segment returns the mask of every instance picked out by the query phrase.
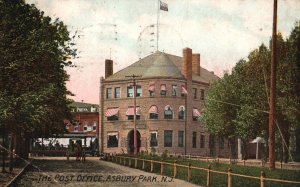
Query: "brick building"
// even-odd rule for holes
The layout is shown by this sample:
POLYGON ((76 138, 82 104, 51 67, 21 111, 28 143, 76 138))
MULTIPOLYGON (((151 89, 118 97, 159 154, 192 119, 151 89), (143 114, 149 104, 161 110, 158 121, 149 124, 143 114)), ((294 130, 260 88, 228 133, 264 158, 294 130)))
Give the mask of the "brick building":
POLYGON ((75 137, 87 139, 88 138, 93 140, 98 139, 99 139, 98 134, 99 136, 99 106, 95 104, 91 104, 82 102, 73 102, 71 105, 71 110, 74 118, 72 122, 65 120, 66 128, 69 132, 69 133, 64 135, 64 137, 68 137, 77 138, 75 137))
POLYGON ((134 126, 133 121, 134 110, 133 87, 133 80, 125 76, 138 75, 142 76, 136 78, 136 117, 137 141, 138 151, 161 152, 167 151, 171 153, 211 156, 219 155, 224 157, 228 157, 229 153, 228 143, 226 139, 209 135, 206 131, 201 121, 201 112, 204 106, 205 95, 211 83, 219 79, 213 72, 210 72, 200 66, 200 54, 192 54, 192 49, 186 48, 183 51, 183 57, 176 56, 158 51, 113 74, 113 60, 105 60, 105 78, 101 77, 100 86, 100 151, 107 153, 133 153, 133 130, 134 126))

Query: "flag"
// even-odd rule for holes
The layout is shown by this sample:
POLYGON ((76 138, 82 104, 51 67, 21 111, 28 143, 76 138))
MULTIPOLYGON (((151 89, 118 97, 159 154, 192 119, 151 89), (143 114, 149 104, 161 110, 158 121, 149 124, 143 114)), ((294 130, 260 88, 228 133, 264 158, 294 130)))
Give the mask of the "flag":
POLYGON ((168 11, 168 4, 161 1, 160 2, 160 10, 167 11, 168 11))

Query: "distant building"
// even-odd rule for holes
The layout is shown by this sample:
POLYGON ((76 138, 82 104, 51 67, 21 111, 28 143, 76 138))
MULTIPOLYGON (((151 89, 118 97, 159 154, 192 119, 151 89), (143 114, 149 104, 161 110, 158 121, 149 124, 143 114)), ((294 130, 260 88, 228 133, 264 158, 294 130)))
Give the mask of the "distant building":
POLYGON ((71 109, 73 116, 73 121, 67 121, 69 120, 65 120, 66 128, 69 132, 69 134, 64 136, 67 137, 80 137, 91 138, 95 138, 99 139, 98 134, 99 136, 99 105, 80 102, 73 102, 71 105, 71 109))
POLYGON ((200 54, 192 54, 192 49, 186 48, 183 51, 183 57, 176 56, 158 51, 113 74, 113 60, 106 60, 105 65, 105 78, 101 77, 100 86, 100 150, 105 153, 133 153, 133 117, 134 113, 133 90, 132 79, 125 77, 133 75, 142 75, 136 79, 136 111, 137 137, 138 151, 161 152, 167 151, 171 153, 190 154, 208 156, 229 156, 229 146, 228 142, 225 138, 213 136, 207 133, 201 121, 201 112, 204 107, 204 103, 206 95, 211 83, 219 79, 214 73, 205 69, 200 66, 200 54))

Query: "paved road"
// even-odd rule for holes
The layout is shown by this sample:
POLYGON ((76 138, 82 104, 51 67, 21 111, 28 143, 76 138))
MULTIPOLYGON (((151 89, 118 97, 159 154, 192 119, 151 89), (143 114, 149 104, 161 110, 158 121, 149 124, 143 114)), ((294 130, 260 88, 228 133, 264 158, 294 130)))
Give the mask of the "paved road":
POLYGON ((89 157, 85 163, 79 162, 72 160, 67 161, 66 158, 42 158, 37 158, 34 162, 35 168, 31 169, 23 175, 16 185, 21 186, 75 186, 90 186, 88 187, 97 186, 143 186, 162 186, 183 187, 187 186, 192 187, 196 185, 177 179, 173 179, 170 177, 166 177, 123 166, 113 163, 103 161, 95 157, 89 157))

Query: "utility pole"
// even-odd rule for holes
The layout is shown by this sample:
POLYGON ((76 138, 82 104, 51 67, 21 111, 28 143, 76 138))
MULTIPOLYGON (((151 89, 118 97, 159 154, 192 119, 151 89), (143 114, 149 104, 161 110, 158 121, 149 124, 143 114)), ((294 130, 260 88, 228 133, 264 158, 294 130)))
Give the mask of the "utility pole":
POLYGON ((134 74, 130 76, 124 76, 127 77, 132 78, 133 82, 133 86, 134 92, 133 90, 134 94, 133 92, 134 106, 134 122, 133 120, 134 126, 134 155, 137 155, 137 140, 136 125, 136 78, 138 77, 142 77, 139 75, 134 75, 134 74))
POLYGON ((272 53, 271 70, 271 74, 270 95, 270 102, 269 123, 269 169, 271 170, 275 169, 275 127, 274 123, 275 125, 276 101, 276 74, 277 54, 277 4, 277 0, 274 0, 273 19, 272 41, 272 53))

